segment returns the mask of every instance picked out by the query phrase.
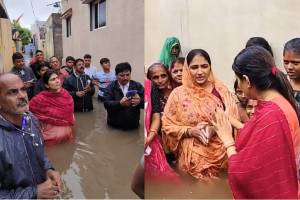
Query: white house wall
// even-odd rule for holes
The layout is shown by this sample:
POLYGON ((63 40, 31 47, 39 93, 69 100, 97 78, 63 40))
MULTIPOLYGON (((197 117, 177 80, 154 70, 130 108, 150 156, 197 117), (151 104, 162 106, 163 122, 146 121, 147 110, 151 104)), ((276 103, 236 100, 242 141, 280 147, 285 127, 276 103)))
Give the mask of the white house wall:
POLYGON ((65 58, 70 55, 76 58, 82 58, 85 53, 92 54, 92 63, 100 69, 99 59, 106 57, 110 59, 114 71, 115 65, 121 62, 128 62, 133 66, 132 79, 143 81, 144 73, 143 67, 144 61, 144 1, 138 0, 106 0, 106 26, 90 32, 90 10, 88 4, 83 4, 78 0, 77 1, 70 0, 63 2, 63 12, 72 7, 71 32, 71 36, 67 38, 66 35, 66 19, 63 20, 63 57, 65 58))
POLYGON ((282 52, 284 43, 290 39, 295 37, 299 37, 300 24, 299 22, 300 14, 299 10, 300 6, 300 1, 296 0, 211 0, 145 0, 145 65, 148 65, 154 61, 158 60, 161 48, 166 37, 171 36, 177 36, 181 42, 184 56, 193 48, 202 48, 207 50, 211 57, 213 69, 219 79, 223 80, 228 86, 232 87, 234 78, 231 67, 234 58, 237 54, 245 45, 248 38, 256 36, 265 37, 271 45, 275 55, 277 65, 282 67, 282 52))

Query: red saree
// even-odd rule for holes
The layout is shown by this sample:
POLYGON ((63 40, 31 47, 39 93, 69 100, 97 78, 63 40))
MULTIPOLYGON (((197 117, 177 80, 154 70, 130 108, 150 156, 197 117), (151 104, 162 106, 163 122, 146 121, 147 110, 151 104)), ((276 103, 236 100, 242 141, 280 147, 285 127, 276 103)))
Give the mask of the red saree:
MULTIPOLYGON (((157 134, 149 145, 151 151, 149 155, 145 155, 145 175, 147 178, 163 180, 171 181, 175 181, 177 182, 179 181, 179 177, 168 164, 158 135, 157 134)), ((145 112, 146 110, 145 117, 145 126, 146 130, 144 131, 148 134, 149 129, 150 131, 151 119, 151 115, 152 111, 151 106, 151 81, 149 80, 145 80, 145 85, 144 83, 145 91, 145 112)))
POLYGON ((30 111, 34 113, 35 115, 39 120, 39 121, 48 123, 54 125, 61 126, 74 125, 75 120, 74 117, 74 112, 73 99, 65 89, 61 89, 61 91, 57 93, 52 92, 44 91, 41 92, 30 101, 30 111))
POLYGON ((281 109, 275 103, 266 101, 259 103, 253 116, 245 125, 238 135, 236 143, 237 153, 229 158, 229 166, 228 171, 229 183, 235 199, 270 199, 279 198, 286 199, 291 198, 296 199, 298 187, 295 157, 291 133, 287 119, 281 109))
POLYGON ((63 140, 68 140, 72 138, 72 131, 71 126, 73 126, 75 121, 74 114, 74 108, 73 99, 65 89, 61 89, 61 91, 56 93, 52 92, 44 91, 41 92, 36 96, 32 98, 29 104, 30 110, 39 120, 42 126, 43 136, 46 143, 57 143, 63 140))

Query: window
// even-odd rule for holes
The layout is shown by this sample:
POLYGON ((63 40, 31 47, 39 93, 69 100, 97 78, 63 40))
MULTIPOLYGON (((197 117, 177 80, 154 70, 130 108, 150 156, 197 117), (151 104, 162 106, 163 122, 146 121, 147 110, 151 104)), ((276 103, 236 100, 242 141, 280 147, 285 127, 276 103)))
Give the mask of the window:
POLYGON ((90 22, 91 27, 91 31, 98 28, 106 26, 106 0, 97 0, 90 3, 90 16, 91 24, 90 22))
POLYGON ((66 18, 66 36, 69 37, 71 36, 71 17, 67 17, 69 18, 66 18))

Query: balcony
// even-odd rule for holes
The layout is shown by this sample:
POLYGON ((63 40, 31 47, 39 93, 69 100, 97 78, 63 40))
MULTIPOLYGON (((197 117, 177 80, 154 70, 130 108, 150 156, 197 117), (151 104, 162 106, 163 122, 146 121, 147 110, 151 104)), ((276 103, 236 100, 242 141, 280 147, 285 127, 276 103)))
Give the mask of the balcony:
POLYGON ((70 8, 66 10, 66 11, 60 16, 64 19, 68 18, 72 16, 72 8, 70 8))

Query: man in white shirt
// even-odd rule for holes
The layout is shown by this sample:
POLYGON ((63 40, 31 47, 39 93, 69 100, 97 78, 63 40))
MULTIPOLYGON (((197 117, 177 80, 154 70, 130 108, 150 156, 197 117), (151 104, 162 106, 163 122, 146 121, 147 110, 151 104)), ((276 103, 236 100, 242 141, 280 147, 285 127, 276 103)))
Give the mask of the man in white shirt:
POLYGON ((90 54, 85 54, 84 57, 84 64, 85 68, 84 70, 85 74, 86 74, 91 78, 96 74, 97 70, 97 68, 93 65, 91 65, 91 60, 92 58, 90 54))
POLYGON ((96 85, 99 87, 98 98, 100 101, 104 101, 104 95, 105 91, 109 84, 115 80, 116 80, 116 78, 115 71, 113 71, 111 70, 110 61, 108 58, 102 58, 100 59, 100 63, 101 65, 103 70, 102 71, 98 71, 93 78, 96 82, 96 85))

